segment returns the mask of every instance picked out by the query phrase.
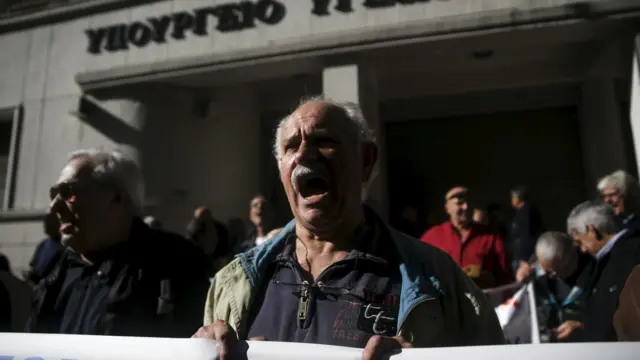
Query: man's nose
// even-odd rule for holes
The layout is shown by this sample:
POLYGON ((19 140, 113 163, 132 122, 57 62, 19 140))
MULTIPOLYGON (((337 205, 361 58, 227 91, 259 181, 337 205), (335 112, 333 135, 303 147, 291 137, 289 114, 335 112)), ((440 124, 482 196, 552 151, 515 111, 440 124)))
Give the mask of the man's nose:
POLYGON ((295 157, 296 163, 303 163, 305 160, 314 159, 317 157, 317 148, 312 144, 307 141, 303 141, 300 145, 297 152, 295 157))
POLYGON ((68 205, 60 195, 56 195, 56 197, 51 201, 49 206, 50 210, 50 212, 57 214, 70 214, 71 212, 68 205))
POLYGON ((56 213, 57 208, 59 207, 61 202, 63 202, 59 195, 57 195, 50 201, 49 208, 51 212, 56 213))

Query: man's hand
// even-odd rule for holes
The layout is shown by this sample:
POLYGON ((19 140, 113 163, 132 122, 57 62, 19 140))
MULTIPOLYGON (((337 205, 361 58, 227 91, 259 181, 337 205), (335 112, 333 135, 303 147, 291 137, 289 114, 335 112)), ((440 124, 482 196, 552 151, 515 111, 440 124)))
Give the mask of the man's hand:
POLYGON ((219 360, 231 360, 239 358, 241 351, 240 343, 233 328, 223 321, 219 320, 212 324, 201 327, 192 337, 193 338, 213 339, 218 341, 219 360))
POLYGON ((523 282, 527 280, 534 272, 535 270, 535 266, 523 261, 521 261, 518 268, 516 272, 516 280, 519 282, 523 282))
POLYGON ((389 355, 403 348, 411 348, 412 346, 410 343, 405 341, 403 337, 399 336, 394 337, 378 336, 377 335, 371 337, 367 343, 363 351, 362 360, 376 360, 385 355, 389 355))
POLYGON ((583 327, 583 324, 581 322, 572 320, 568 320, 563 323, 556 329, 555 328, 556 334, 556 338, 560 340, 564 339, 570 336, 575 330, 583 327))
POLYGON ((467 275, 468 276, 472 278, 476 278, 480 277, 481 273, 481 269, 480 265, 476 264, 472 264, 465 267, 463 270, 467 275))

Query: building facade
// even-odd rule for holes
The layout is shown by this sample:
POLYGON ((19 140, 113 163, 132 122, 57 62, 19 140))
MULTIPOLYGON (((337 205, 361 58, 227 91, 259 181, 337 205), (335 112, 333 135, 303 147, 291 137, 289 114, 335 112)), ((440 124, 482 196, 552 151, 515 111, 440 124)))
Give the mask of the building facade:
POLYGON ((371 204, 392 221, 407 204, 419 208, 421 216, 440 215, 445 188, 465 183, 477 196, 478 203, 508 203, 508 189, 515 184, 529 185, 552 226, 561 227, 569 207, 595 193, 595 180, 608 172, 623 168, 637 175, 636 148, 640 142, 640 97, 638 69, 640 2, 632 0, 540 0, 183 0, 149 1, 95 0, 73 1, 52 8, 49 1, 32 1, 34 8, 15 7, 0 19, 0 166, 3 171, 0 251, 8 255, 16 269, 25 269, 33 249, 42 237, 41 218, 49 203, 48 192, 71 150, 89 147, 124 148, 142 164, 145 176, 147 211, 162 220, 168 228, 181 233, 194 207, 207 204, 219 220, 247 216, 249 198, 261 191, 274 201, 282 220, 290 216, 270 150, 274 124, 304 96, 322 94, 333 99, 359 102, 375 131, 382 152, 378 175, 371 191, 371 204))

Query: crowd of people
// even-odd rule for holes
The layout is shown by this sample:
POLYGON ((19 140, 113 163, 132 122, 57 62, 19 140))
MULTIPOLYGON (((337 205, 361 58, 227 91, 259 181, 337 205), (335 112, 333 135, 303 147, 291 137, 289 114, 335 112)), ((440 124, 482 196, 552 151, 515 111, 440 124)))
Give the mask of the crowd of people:
POLYGON ((520 262, 516 274, 517 281, 534 281, 541 306, 539 310, 543 326, 549 330, 549 337, 564 341, 640 341, 640 310, 637 305, 640 286, 638 279, 640 272, 640 223, 638 215, 640 200, 640 187, 636 179, 621 170, 603 177, 597 186, 601 199, 580 203, 568 214, 566 232, 552 231, 543 233, 536 242, 535 252, 529 260, 520 262))
MULTIPOLYGON (((630 302, 637 289, 624 283, 636 272, 640 263, 639 221, 634 215, 637 183, 624 173, 613 173, 599 185, 604 202, 581 203, 569 214, 566 232, 544 232, 541 218, 522 187, 512 190, 512 203, 516 214, 509 231, 503 232, 489 224, 469 206, 470 190, 458 185, 446 193, 443 201, 450 221, 430 228, 419 240, 390 226, 367 206, 367 192, 378 158, 377 142, 358 105, 316 98, 305 101, 277 125, 273 147, 281 179, 294 219, 282 228, 275 228, 268 199, 260 194, 250 201, 248 223, 238 219, 223 225, 205 206, 196 209, 184 237, 164 231, 161 222, 142 211, 144 188, 139 166, 120 151, 82 150, 73 153, 50 191, 50 213, 44 224, 49 237, 37 248, 26 277, 33 289, 24 321, 26 332, 161 337, 190 337, 218 339, 221 359, 231 359, 242 352, 241 340, 256 340, 315 343, 363 348, 363 359, 373 359, 402 348, 504 344, 504 336, 494 310, 481 289, 532 279, 557 310, 543 319, 559 340, 615 341, 637 336, 640 323, 630 302)), ((3 307, 14 305, 10 300, 2 301, 3 307)))

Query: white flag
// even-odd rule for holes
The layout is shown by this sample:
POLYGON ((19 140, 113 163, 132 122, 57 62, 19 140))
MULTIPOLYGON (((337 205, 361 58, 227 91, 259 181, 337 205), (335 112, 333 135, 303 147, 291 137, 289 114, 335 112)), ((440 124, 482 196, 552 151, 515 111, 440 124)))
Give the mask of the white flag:
MULTIPOLYGON (((513 344, 539 343, 539 332, 533 284, 531 283, 521 287, 516 293, 501 304, 495 307, 496 313, 508 343, 513 344)), ((512 291, 511 286, 500 291, 490 291, 487 295, 492 299, 500 298, 500 292, 505 292, 512 291)))

